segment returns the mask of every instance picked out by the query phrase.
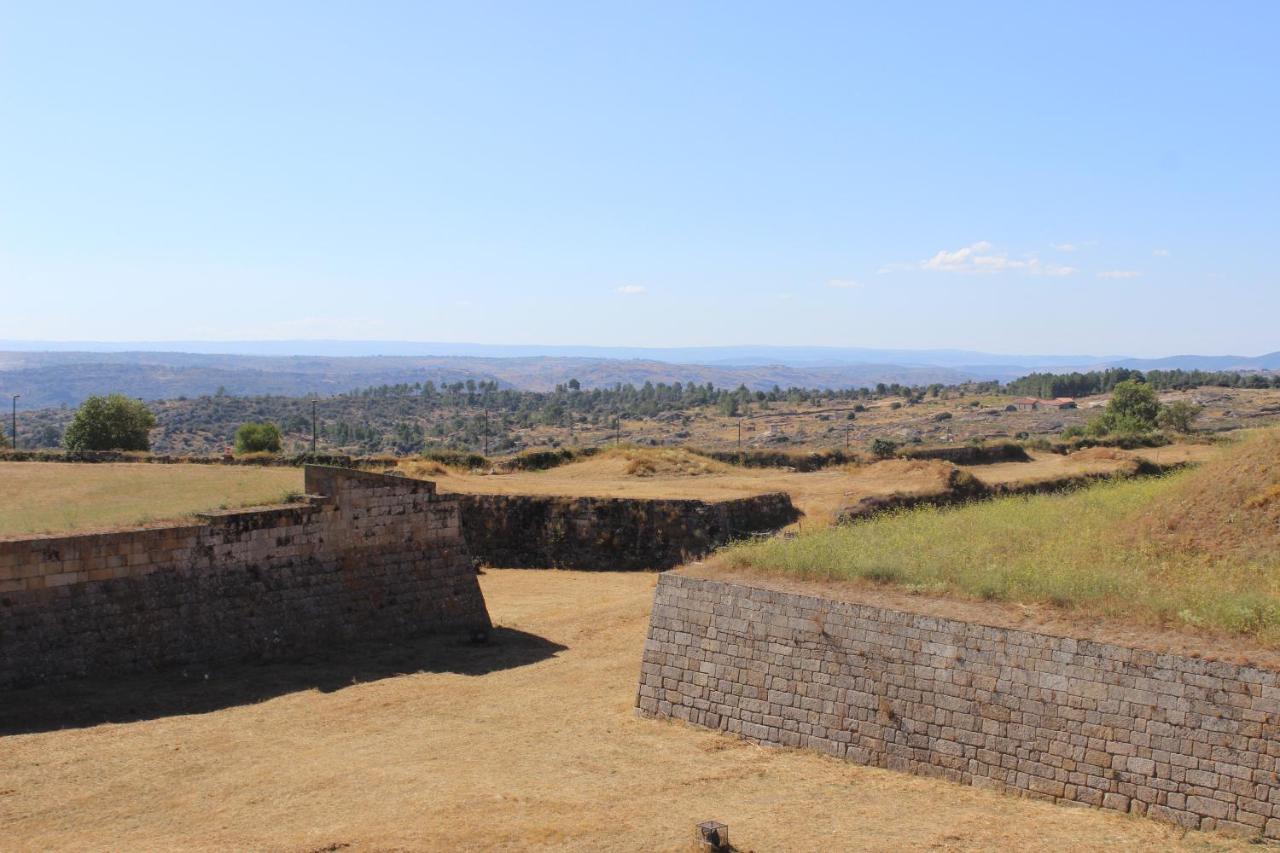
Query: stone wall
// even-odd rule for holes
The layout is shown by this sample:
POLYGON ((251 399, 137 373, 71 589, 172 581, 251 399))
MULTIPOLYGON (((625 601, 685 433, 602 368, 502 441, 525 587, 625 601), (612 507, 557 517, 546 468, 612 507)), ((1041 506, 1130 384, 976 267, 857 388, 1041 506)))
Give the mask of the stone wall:
POLYGON ((597 498, 515 495, 460 495, 464 532, 472 553, 487 566, 517 568, 566 568, 588 570, 638 570, 671 568, 733 540, 780 529, 800 516, 787 495, 777 493, 712 503, 695 500, 597 498))
POLYGON ((675 718, 735 733, 764 744, 812 748, 859 763, 919 773, 1040 798, 1135 812, 1192 828, 1222 830, 1250 836, 1280 837, 1280 674, 1273 671, 1082 640, 971 623, 671 573, 659 579, 636 703, 642 715, 675 718))
POLYGON ((0 687, 94 674, 141 670, 168 665, 288 657, 323 644, 365 639, 388 639, 435 631, 468 631, 488 627, 489 619, 462 533, 457 499, 436 494, 433 482, 308 465, 305 477, 310 503, 207 514, 194 523, 73 536, 44 536, 0 541, 0 687))

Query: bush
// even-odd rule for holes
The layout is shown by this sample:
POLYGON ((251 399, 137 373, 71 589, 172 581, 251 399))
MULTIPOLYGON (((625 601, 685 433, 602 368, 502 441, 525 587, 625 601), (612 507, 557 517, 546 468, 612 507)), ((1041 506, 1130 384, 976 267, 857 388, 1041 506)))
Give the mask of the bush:
POLYGON ((1086 429, 1088 435, 1097 437, 1109 434, 1132 435, 1150 432, 1155 429, 1162 409, 1153 387, 1136 380, 1127 380, 1117 384, 1105 411, 1089 423, 1086 429))
POLYGON ((899 443, 889 439, 878 437, 871 440, 870 445, 870 450, 873 455, 881 459, 892 458, 900 447, 899 443))
POLYGON ((266 422, 251 422, 240 425, 235 435, 235 451, 240 454, 257 453, 278 453, 281 448, 281 432, 275 424, 266 422))
POLYGON ((487 468, 490 464, 489 460, 484 456, 480 454, 441 448, 437 449, 433 448, 423 451, 421 455, 423 459, 440 463, 447 466, 471 469, 487 468))
POLYGON ((65 448, 75 451, 119 450, 130 451, 149 451, 149 431, 156 426, 155 415, 140 401, 118 393, 107 396, 92 396, 84 401, 64 436, 65 448))
POLYGON ((1161 428, 1181 433, 1190 433, 1193 429, 1193 422, 1204 409, 1200 406, 1185 400, 1178 400, 1163 406, 1156 420, 1161 428))

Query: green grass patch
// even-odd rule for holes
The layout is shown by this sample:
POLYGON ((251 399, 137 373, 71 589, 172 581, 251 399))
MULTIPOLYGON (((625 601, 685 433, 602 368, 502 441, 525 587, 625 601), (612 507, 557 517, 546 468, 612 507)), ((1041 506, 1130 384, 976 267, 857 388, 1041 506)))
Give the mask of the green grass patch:
POLYGON ((804 532, 795 538, 744 542, 722 550, 719 560, 726 567, 817 581, 850 581, 901 586, 909 591, 982 600, 1051 605, 1068 610, 1147 623, 1211 629, 1249 636, 1272 646, 1280 643, 1280 555, 1265 561, 1233 564, 1148 546, 1131 535, 1131 519, 1156 498, 1176 488, 1187 472, 1157 478, 1106 483, 1064 494, 1008 497, 951 508, 928 507, 891 513, 849 525, 804 532))

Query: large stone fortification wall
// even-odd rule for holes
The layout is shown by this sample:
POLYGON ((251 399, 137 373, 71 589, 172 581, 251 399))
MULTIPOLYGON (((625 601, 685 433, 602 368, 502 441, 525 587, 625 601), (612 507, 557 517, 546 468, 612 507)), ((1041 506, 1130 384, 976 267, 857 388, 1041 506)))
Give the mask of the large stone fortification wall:
POLYGON ((678 718, 768 744, 813 748, 855 762, 920 773, 1041 798, 1142 813, 1187 827, 1280 837, 1280 673, 1119 646, 970 623, 718 581, 666 573, 658 584, 637 701, 643 715, 678 718))
POLYGON ((515 568, 566 568, 588 570, 638 570, 671 568, 733 540, 780 529, 800 516, 787 495, 777 493, 712 503, 695 500, 597 498, 515 495, 461 495, 463 527, 472 554, 489 566, 515 568))
POLYGON ((436 494, 434 483, 311 465, 305 470, 310 503, 207 514, 197 523, 74 536, 46 536, 0 541, 0 687, 86 675, 146 669, 167 665, 284 657, 324 644, 370 638, 385 639, 435 631, 466 631, 489 626, 489 619, 461 530, 458 500, 436 494))

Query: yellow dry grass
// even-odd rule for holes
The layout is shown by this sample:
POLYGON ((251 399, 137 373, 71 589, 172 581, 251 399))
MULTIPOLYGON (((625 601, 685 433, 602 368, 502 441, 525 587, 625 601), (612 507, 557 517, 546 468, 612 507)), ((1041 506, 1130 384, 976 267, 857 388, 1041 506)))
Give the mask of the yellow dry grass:
MULTIPOLYGON (((506 627, 490 647, 406 644, 399 675, 360 676, 368 652, 318 662, 215 671, 210 682, 170 688, 151 677, 107 686, 127 708, 170 689, 198 698, 237 678, 279 688, 265 701, 185 716, 144 714, 141 721, 0 737, 0 823, 4 849, 81 850, 688 850, 696 821, 722 819, 743 850, 1100 850, 1243 849, 1245 844, 1111 812, 1068 808, 842 762, 815 753, 760 748, 718 733, 634 717, 632 702, 655 576, 516 571, 493 571, 481 579, 494 619, 506 627), (564 647, 559 652, 529 655, 547 642, 564 647), (325 684, 325 691, 297 687, 309 678, 325 684)), ((9 693, 0 707, 0 723, 27 712, 39 729, 52 702, 92 708, 84 687, 9 693)))
MULTIPOLYGON (((1255 562, 1273 566, 1280 551, 1280 430, 1257 430, 1235 446, 1225 451, 1218 460, 1190 474, 1177 488, 1163 495, 1146 508, 1132 525, 1134 543, 1154 548, 1162 556, 1197 556, 1216 566, 1255 562)), ((1270 575, 1256 579, 1260 587, 1270 575)))
POLYGON ((683 498, 715 501, 778 491, 787 492, 806 516, 801 524, 829 524, 840 509, 867 496, 890 494, 934 494, 945 490, 953 466, 942 462, 892 460, 875 464, 803 473, 770 468, 746 468, 718 463, 680 451, 616 451, 547 470, 506 473, 484 473, 445 469, 440 473, 423 474, 420 462, 401 463, 401 469, 411 476, 425 476, 436 481, 441 492, 648 498, 683 498), (692 457, 698 463, 688 463, 682 457, 692 457))
POLYGON ((149 464, 143 463, 76 463, 0 462, 0 536, 16 536, 47 532, 79 531, 179 519, 194 512, 256 504, 279 502, 286 494, 302 492, 301 469, 246 466, 149 464))
POLYGON ((979 480, 989 485, 1054 481, 1067 478, 1119 474, 1136 472, 1139 457, 1127 451, 1110 448, 1092 448, 1065 455, 1043 452, 1030 452, 1031 462, 1007 462, 971 467, 971 471, 979 480))

